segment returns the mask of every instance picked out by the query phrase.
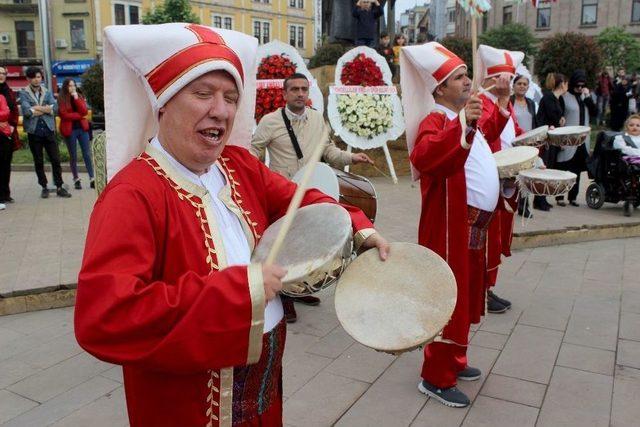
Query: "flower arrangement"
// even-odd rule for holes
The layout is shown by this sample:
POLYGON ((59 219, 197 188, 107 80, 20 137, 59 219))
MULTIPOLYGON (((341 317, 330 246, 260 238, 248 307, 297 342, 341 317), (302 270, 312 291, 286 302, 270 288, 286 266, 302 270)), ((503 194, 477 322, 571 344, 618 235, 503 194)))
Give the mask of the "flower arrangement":
POLYGON ((367 57, 364 53, 359 53, 352 61, 348 62, 343 66, 340 78, 341 84, 349 86, 384 86, 385 84, 383 79, 382 72, 377 63, 371 58, 367 57))
MULTIPOLYGON (((285 53, 278 55, 269 55, 262 59, 258 68, 257 77, 258 80, 267 80, 284 79, 290 76, 296 72, 296 66, 285 53)), ((285 101, 283 97, 281 88, 272 88, 258 89, 256 95, 255 121, 259 122, 264 115, 272 112, 285 105, 285 101)))
POLYGON ((369 139, 386 132, 393 124, 393 107, 392 100, 390 95, 375 95, 351 93, 352 94, 339 95, 337 101, 337 107, 343 127, 358 136, 369 139))

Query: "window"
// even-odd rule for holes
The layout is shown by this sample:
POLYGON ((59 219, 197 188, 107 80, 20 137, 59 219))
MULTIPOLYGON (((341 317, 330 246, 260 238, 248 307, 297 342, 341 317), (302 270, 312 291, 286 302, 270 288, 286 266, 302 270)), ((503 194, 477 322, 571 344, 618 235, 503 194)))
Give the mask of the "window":
POLYGON ((113 13, 114 21, 115 25, 130 25, 139 24, 139 6, 135 4, 132 4, 121 2, 113 4, 113 13))
POLYGON ((256 3, 262 3, 269 4, 270 2, 270 0, 252 0, 256 3))
POLYGON ((20 58, 31 58, 36 57, 34 22, 32 21, 15 21, 16 40, 17 44, 18 56, 20 58))
POLYGON ((451 23, 455 23, 455 19, 456 11, 455 7, 451 7, 447 9, 448 18, 448 22, 451 23))
POLYGON ((640 23, 640 0, 633 0, 632 7, 631 22, 638 23, 640 23))
POLYGON ((304 9, 304 0, 289 0, 289 7, 294 8, 304 9))
POLYGON ((71 50, 86 50, 86 41, 84 24, 84 20, 70 20, 70 32, 71 46, 71 50))
POLYGON ((539 2, 537 9, 537 21, 536 28, 550 28, 551 11, 551 7, 549 2, 539 2))
POLYGON ((597 16, 598 0, 582 0, 582 12, 581 25, 597 25, 597 16))
POLYGON ((512 23, 513 19, 513 15, 512 11, 513 7, 511 5, 507 6, 503 6, 503 20, 502 22, 504 26, 505 25, 512 23))
POLYGON ((268 43, 270 40, 270 21, 262 20, 253 20, 253 34, 258 40, 262 44, 268 43))
POLYGON ((289 45, 299 48, 304 48, 304 33, 305 29, 304 25, 289 25, 289 45))
POLYGON ((212 26, 215 28, 220 28, 230 30, 234 29, 233 28, 233 17, 226 15, 221 15, 213 14, 212 17, 212 26))

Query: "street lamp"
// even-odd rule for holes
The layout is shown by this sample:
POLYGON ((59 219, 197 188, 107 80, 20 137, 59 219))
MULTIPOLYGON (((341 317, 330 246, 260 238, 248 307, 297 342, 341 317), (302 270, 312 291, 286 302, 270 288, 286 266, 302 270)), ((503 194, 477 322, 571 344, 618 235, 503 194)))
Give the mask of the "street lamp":
POLYGON ((51 48, 49 26, 49 21, 48 4, 47 0, 38 0, 39 20, 42 36, 44 77, 48 89, 53 92, 53 85, 51 69, 51 48))

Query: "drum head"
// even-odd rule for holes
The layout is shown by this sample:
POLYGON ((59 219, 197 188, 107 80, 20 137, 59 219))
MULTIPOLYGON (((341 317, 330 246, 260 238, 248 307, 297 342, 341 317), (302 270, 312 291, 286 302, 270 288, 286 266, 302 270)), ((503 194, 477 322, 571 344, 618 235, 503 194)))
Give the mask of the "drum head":
MULTIPOLYGON (((289 283, 298 282, 312 272, 321 267, 341 253, 352 233, 350 217, 346 210, 337 204, 322 203, 302 207, 298 211, 284 241, 280 252, 276 259, 276 263, 289 270, 282 283, 289 283)), ((279 230, 284 221, 284 216, 267 228, 252 255, 251 263, 261 263, 265 261, 274 243, 279 230)))
POLYGON ((590 132, 590 126, 565 126, 563 127, 559 127, 548 131, 548 134, 552 136, 557 136, 570 135, 588 133, 590 132))
POLYGON ((543 145, 547 137, 549 127, 545 125, 524 133, 517 137, 512 141, 512 146, 536 146, 543 145))
MULTIPOLYGON (((315 188, 329 196, 338 202, 339 196, 339 184, 336 176, 331 167, 323 163, 318 162, 315 167, 307 186, 307 188, 315 188)), ((293 176, 292 181, 296 183, 301 183, 304 174, 308 167, 308 165, 302 168, 293 176)))
POLYGON ((534 147, 521 146, 523 147, 513 147, 501 150, 493 154, 494 155, 498 168, 515 165, 535 159, 538 155, 538 149, 534 147))
POLYGON ((562 181, 576 179, 577 175, 571 172, 554 169, 532 169, 528 170, 520 171, 519 175, 525 179, 542 180, 547 180, 562 181))
POLYGON ((449 321, 456 303, 457 291, 455 278, 448 264, 434 252, 414 243, 391 243, 391 250, 387 261, 380 261, 377 249, 371 249, 361 255, 350 264, 342 275, 335 291, 335 306, 338 319, 349 335, 362 344, 377 350, 395 354, 413 349, 434 339, 449 321))

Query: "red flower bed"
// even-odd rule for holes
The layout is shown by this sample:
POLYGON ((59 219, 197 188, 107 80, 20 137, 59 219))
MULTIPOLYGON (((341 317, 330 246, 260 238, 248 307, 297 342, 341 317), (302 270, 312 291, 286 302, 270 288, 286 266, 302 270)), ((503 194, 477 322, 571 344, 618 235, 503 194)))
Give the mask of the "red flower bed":
POLYGON ((374 60, 361 53, 356 56, 352 61, 346 63, 343 67, 341 73, 341 84, 349 86, 386 86, 383 80, 382 71, 374 60))
MULTIPOLYGON (((285 54, 280 55, 273 55, 263 58, 260 63, 257 74, 257 80, 281 79, 285 79, 296 72, 296 65, 285 54)), ((282 94, 282 89, 278 88, 271 88, 267 89, 257 89, 255 115, 256 122, 259 122, 263 116, 285 105, 285 101, 282 94)))

